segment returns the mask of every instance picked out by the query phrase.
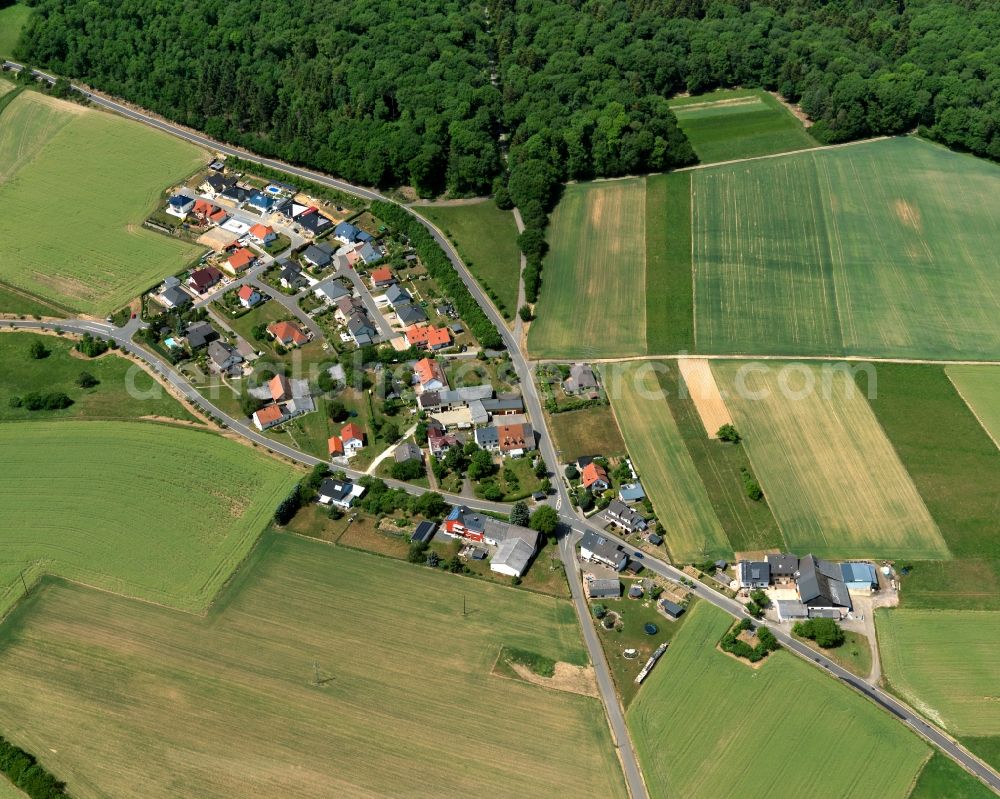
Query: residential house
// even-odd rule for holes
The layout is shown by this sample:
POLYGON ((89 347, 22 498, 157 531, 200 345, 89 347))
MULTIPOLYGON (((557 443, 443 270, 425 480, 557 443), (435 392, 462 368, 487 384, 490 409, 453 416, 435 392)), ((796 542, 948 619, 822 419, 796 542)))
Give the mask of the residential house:
POLYGON ((295 290, 304 286, 307 282, 300 269, 296 266, 290 263, 285 263, 279 274, 279 281, 281 286, 287 289, 295 290))
POLYGON ((645 499, 645 493, 639 481, 630 483, 623 484, 619 490, 618 499, 628 503, 641 501, 645 499))
POLYGON ((209 173, 198 188, 200 192, 213 198, 220 195, 236 183, 235 178, 227 177, 218 173, 209 173))
POLYGON ((796 586, 800 602, 808 608, 809 616, 830 616, 839 617, 841 613, 853 609, 848 589, 843 580, 843 573, 837 564, 817 558, 810 554, 800 559, 798 572, 796 578, 796 586))
POLYGON ((276 403, 291 399, 293 395, 292 388, 289 381, 285 375, 281 374, 276 374, 268 383, 268 388, 272 400, 276 403))
POLYGON ((520 539, 529 545, 533 553, 538 550, 539 532, 530 529, 498 520, 462 506, 454 506, 444 521, 443 531, 449 535, 498 547, 506 541, 513 539, 520 539))
POLYGON ((278 405, 267 405, 254 413, 252 417, 254 423, 258 430, 263 431, 282 423, 289 418, 285 413, 282 407, 278 405))
POLYGON ((210 342, 219 338, 219 335, 209 322, 201 321, 192 323, 186 329, 185 337, 192 351, 205 347, 210 342))
POLYGON ((227 200, 238 206, 245 202, 250 193, 244 188, 234 183, 222 191, 217 197, 227 200))
POLYGON ((421 391, 431 391, 445 389, 449 388, 443 369, 438 361, 427 358, 424 358, 416 362, 414 369, 417 383, 421 391))
POLYGON ((199 294, 203 294, 218 283, 223 277, 222 272, 214 266, 209 266, 194 271, 189 278, 188 285, 199 294))
POLYGON ((342 509, 349 509, 355 501, 364 495, 366 488, 349 480, 341 480, 333 478, 327 478, 321 484, 318 490, 318 503, 325 505, 333 505, 342 509))
POLYGON ((397 446, 394 452, 394 458, 397 463, 403 463, 411 461, 422 461, 423 457, 421 449, 413 443, 409 442, 404 442, 397 446))
POLYGON ((363 302, 359 298, 353 297, 342 297, 334 303, 336 308, 334 315, 336 320, 342 324, 347 324, 351 317, 356 313, 360 313, 366 315, 366 309, 363 302))
POLYGON ((474 432, 474 439, 477 445, 481 448, 491 452, 495 452, 499 451, 500 441, 498 431, 496 427, 490 426, 477 428, 474 432))
POLYGON ((396 315, 399 321, 405 328, 428 321, 427 317, 423 309, 416 305, 408 303, 395 308, 396 315))
POLYGON ((744 560, 737 563, 737 577, 740 587, 746 589, 767 588, 770 583, 770 565, 765 561, 748 561, 744 560))
POLYGON ((500 424, 496 426, 499 442, 499 450, 502 455, 512 457, 518 457, 536 449, 533 427, 527 423, 517 424, 500 424))
POLYGON ((358 240, 358 235, 360 231, 356 226, 348 222, 341 222, 334 227, 333 237, 345 244, 351 244, 358 240))
POLYGON ((285 321, 280 321, 268 325, 267 332, 280 344, 285 347, 296 346, 302 346, 308 342, 308 337, 296 323, 285 321))
POLYGON ((562 382, 565 393, 570 394, 578 394, 596 390, 598 386, 598 382, 590 365, 581 363, 576 363, 570 369, 570 376, 562 382))
POLYGON ((246 201, 248 206, 262 214, 269 212, 273 204, 273 199, 270 195, 260 191, 254 190, 246 201))
POLYGON ((386 288, 396 282, 394 274, 389 267, 385 266, 377 268, 371 272, 370 277, 371 282, 374 288, 386 288))
POLYGON ((241 305, 246 308, 252 308, 259 304, 263 301, 263 297, 256 289, 249 285, 243 285, 238 289, 237 296, 241 305))
POLYGON ((258 223, 249 228, 248 235, 250 240, 259 246, 265 247, 277 238, 277 234, 272 227, 258 223))
POLYGON ((192 210, 195 204, 195 199, 181 194, 176 194, 169 198, 166 208, 166 213, 181 219, 185 219, 192 210))
POLYGON ((319 213, 318 209, 312 208, 297 218, 296 221, 306 233, 316 237, 324 233, 331 227, 332 223, 328 218, 319 213))
POLYGON ((359 347, 375 343, 378 333, 377 329, 373 325, 366 314, 361 311, 355 311, 348 320, 347 324, 348 332, 359 347))
POLYGON ((216 340, 208 344, 207 353, 210 366, 214 371, 225 374, 231 374, 238 373, 240 365, 244 359, 235 348, 225 342, 216 340))
POLYGON ((607 490, 611 484, 606 469, 594 461, 592 461, 585 465, 581 473, 581 478, 583 486, 593 492, 599 493, 607 490))
MULTIPOLYGON (((765 555, 765 560, 768 564, 770 569, 770 579, 776 583, 791 583, 799 567, 799 559, 796 555, 787 553, 779 554, 771 554, 765 555)), ((725 565, 722 570, 726 569, 725 565)))
POLYGON ((219 209, 209 201, 202 198, 197 198, 190 214, 201 224, 208 223, 212 215, 219 209))
POLYGON ((221 226, 230 218, 228 214, 223 208, 215 207, 209 214, 206 220, 207 223, 211 223, 212 225, 221 226))
POLYGON ((428 447, 433 457, 439 457, 451 449, 462 444, 457 437, 453 435, 446 434, 442 428, 438 427, 428 428, 428 447))
POLYGON ((364 434, 360 426, 353 422, 350 422, 341 429, 340 435, 342 439, 346 457, 350 458, 357 453, 360 449, 364 447, 364 434))
POLYGON ((623 551, 621 546, 591 530, 587 530, 580 541, 580 555, 583 560, 603 564, 620 572, 625 568, 628 562, 628 557, 623 551))
POLYGON ((584 584, 585 591, 589 599, 621 598, 622 586, 621 581, 617 578, 598 578, 592 575, 587 575, 584 584))
POLYGON ((310 245, 301 253, 301 259, 313 267, 320 270, 324 269, 330 265, 332 261, 333 250, 330 245, 324 243, 319 245, 310 245))
POLYGON ((645 519, 631 507, 620 500, 616 499, 611 501, 606 510, 606 516, 624 529, 632 533, 640 532, 647 528, 647 523, 645 519))
POLYGON ((342 283, 337 280, 330 281, 316 284, 313 289, 313 293, 318 299, 322 300, 328 304, 333 305, 341 298, 351 296, 351 291, 345 287, 342 283))
POLYGON ((436 350, 449 346, 451 342, 451 336, 447 328, 440 328, 430 325, 422 325, 408 328, 405 335, 409 347, 418 347, 436 350))
POLYGON ((366 242, 358 246, 356 249, 361 259, 366 265, 378 262, 384 257, 381 251, 370 242, 366 242))
POLYGON ((169 309, 182 307, 191 303, 191 296, 178 286, 172 286, 165 289, 162 293, 158 295, 158 299, 163 306, 169 309))
POLYGON ((531 561, 535 554, 536 548, 520 537, 510 537, 500 543, 490 563, 491 571, 513 577, 520 577, 526 572, 531 561))
POLYGON ((397 284, 392 284, 385 293, 385 298, 393 308, 412 302, 412 297, 408 292, 397 284))
POLYGON ((256 257, 251 250, 244 248, 239 248, 227 258, 227 263, 231 271, 235 274, 237 274, 249 268, 254 264, 256 257))

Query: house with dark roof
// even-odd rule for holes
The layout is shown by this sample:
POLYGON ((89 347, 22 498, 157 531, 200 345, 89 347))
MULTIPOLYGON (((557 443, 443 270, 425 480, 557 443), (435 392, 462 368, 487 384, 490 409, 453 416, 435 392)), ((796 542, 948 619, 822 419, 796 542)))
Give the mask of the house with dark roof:
POLYGON ((647 523, 645 519, 631 507, 615 498, 608 506, 605 512, 606 517, 629 532, 634 533, 647 529, 647 523))
POLYGON ((270 195, 258 190, 252 192, 247 200, 247 205, 260 213, 267 213, 271 208, 273 204, 273 199, 270 195))
POLYGON ((207 346, 208 343, 219 338, 219 335, 209 322, 201 321, 192 323, 186 329, 185 337, 192 351, 207 346))
POLYGON ((325 505, 332 505, 344 509, 350 508, 354 501, 364 495, 366 488, 349 480, 342 480, 334 478, 328 478, 323 481, 318 490, 318 503, 325 505))
POLYGON ((385 298, 393 308, 406 304, 412 303, 412 296, 404 289, 397 284, 392 284, 385 293, 385 298))
POLYGON ((348 320, 347 325, 348 331, 356 343, 360 347, 374 343, 378 335, 378 331, 370 321, 368 315, 360 311, 355 311, 348 320))
POLYGON ((334 227, 333 237, 345 244, 353 243, 358 240, 358 235, 360 231, 356 226, 348 222, 341 222, 334 227))
POLYGON ((596 390, 598 386, 598 383, 591 366, 583 363, 576 363, 570 369, 570 376, 562 382, 565 393, 573 395, 596 390))
POLYGON ((621 581, 617 578, 597 578, 592 575, 588 575, 585 580, 584 585, 587 596, 591 599, 620 598, 622 590, 622 586, 621 581))
POLYGON ((437 526, 434 522, 425 520, 420 522, 416 527, 410 538, 411 543, 430 543, 434 536, 437 530, 437 526))
POLYGON ((217 173, 209 173, 199 186, 199 191, 213 198, 221 194, 236 183, 235 178, 225 176, 216 172, 217 173))
POLYGON ((422 323, 427 322, 427 317, 423 309, 418 306, 411 303, 407 303, 394 308, 399 321, 404 327, 408 327, 422 323))
POLYGON ((313 208, 296 218, 296 221, 304 230, 315 237, 320 235, 330 229, 333 223, 326 217, 319 213, 317 209, 313 208))
POLYGON ((628 557, 623 551, 621 546, 591 530, 587 530, 580 541, 580 555, 583 560, 599 563, 610 567, 620 572, 625 568, 628 562, 628 557))
POLYGON ((848 589, 843 580, 843 574, 838 564, 816 558, 810 554, 800 559, 796 580, 796 586, 800 602, 808 608, 810 616, 817 615, 827 615, 822 613, 816 614, 816 611, 846 612, 853 609, 848 589))
POLYGON ((234 183, 221 192, 218 196, 232 202, 238 206, 245 202, 249 195, 249 192, 235 183, 234 183))
POLYGON ((455 505, 449 513, 444 522, 444 532, 453 537, 466 539, 496 546, 511 538, 521 538, 537 551, 539 533, 534 530, 498 520, 477 511, 473 511, 466 507, 455 505))
POLYGON ((176 194, 169 198, 166 208, 166 213, 183 220, 192 210, 195 204, 195 199, 182 194, 176 194))
POLYGON ((618 497, 619 501, 630 503, 644 500, 646 495, 642 486, 638 481, 630 483, 623 484, 619 490, 618 497))
POLYGON ((397 446, 394 452, 394 459, 396 463, 405 463, 411 461, 422 461, 423 457, 421 449, 412 442, 403 442, 397 446))
POLYGON ((667 599, 662 599, 658 604, 659 609, 669 618, 675 620, 681 616, 685 612, 685 608, 667 599))
POLYGON ((382 252, 369 242, 365 242, 358 247, 357 251, 362 261, 367 265, 378 262, 384 257, 382 252))
POLYGON ((167 308, 178 308, 190 304, 192 300, 190 295, 178 286, 172 286, 165 289, 161 294, 157 295, 160 302, 167 308))
POLYGON ((765 561, 769 564, 771 579, 775 581, 790 581, 798 570, 799 566, 799 559, 796 555, 787 553, 777 554, 771 553, 765 555, 765 561))
POLYGON ((222 278, 222 272, 214 266, 209 266, 193 271, 188 280, 188 285, 199 294, 203 294, 218 283, 222 278))
POLYGON ((748 561, 744 560, 737 563, 737 577, 740 587, 748 589, 767 588, 770 584, 770 567, 768 563, 764 561, 748 561))
POLYGON ((460 446, 461 443, 455 435, 446 434, 442 428, 429 428, 428 433, 428 446, 431 453, 434 457, 438 457, 454 447, 460 446))
POLYGON ((223 341, 216 340, 208 343, 207 354, 211 369, 224 374, 238 374, 239 366, 244 360, 235 348, 223 341))
POLYGON ((323 269, 330 265, 332 261, 333 249, 329 244, 324 243, 319 245, 310 245, 302 252, 301 257, 303 261, 318 269, 323 269))
POLYGON ((339 280, 332 280, 330 281, 317 284, 313 287, 313 294, 319 299, 324 301, 329 305, 333 305, 342 298, 351 296, 351 291, 344 286, 339 280))
POLYGON ((305 285, 307 281, 303 275, 301 269, 297 266, 289 262, 285 262, 282 266, 279 276, 279 281, 282 287, 289 289, 298 289, 305 285))
POLYGON ((491 452, 495 452, 499 450, 499 435, 496 427, 490 426, 475 429, 474 434, 474 439, 477 445, 483 449, 491 452))

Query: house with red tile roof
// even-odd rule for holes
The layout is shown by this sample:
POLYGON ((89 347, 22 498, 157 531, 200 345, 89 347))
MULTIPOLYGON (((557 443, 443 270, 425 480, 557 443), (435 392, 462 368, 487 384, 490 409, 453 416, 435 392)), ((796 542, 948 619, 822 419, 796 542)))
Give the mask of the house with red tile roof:
POLYGON ((497 435, 500 453, 505 456, 516 457, 536 449, 533 427, 527 423, 518 423, 516 424, 496 424, 497 435))
POLYGON ((252 251, 246 248, 240 248, 230 255, 227 261, 228 266, 234 273, 238 273, 252 266, 256 259, 252 251))
POLYGON ((242 306, 248 308, 254 307, 262 301, 262 295, 249 285, 244 285, 239 288, 237 295, 242 306))
POLYGON ((328 438, 328 447, 329 457, 332 458, 341 457, 345 455, 345 450, 343 441, 341 437, 335 435, 328 438))
POLYGON ((383 288, 387 287, 395 282, 395 276, 391 269, 387 265, 373 270, 370 276, 373 287, 378 288, 383 288))
POLYGON ((200 198, 195 201, 195 203, 191 213, 197 220, 203 223, 208 220, 217 209, 215 205, 206 199, 200 198))
POLYGON ((352 456, 364 446, 364 434, 362 429, 355 422, 348 422, 341 430, 341 437, 345 454, 348 458, 352 456))
POLYGON ((269 405, 260 409, 253 414, 253 421, 258 430, 262 431, 281 423, 287 419, 285 412, 279 405, 269 405))
POLYGON ((439 328, 432 325, 417 325, 407 329, 405 336, 410 347, 424 347, 434 350, 449 346, 451 342, 451 334, 447 328, 439 328))
POLYGON ((215 208, 213 212, 209 214, 208 219, 212 224, 220 225, 227 221, 229 217, 227 212, 221 208, 215 208))
POLYGON ((603 492, 610 487, 610 482, 606 470, 600 465, 592 461, 584 467, 581 474, 582 482, 584 487, 593 491, 603 492))
POLYGON ((252 226, 248 231, 248 235, 251 240, 259 246, 265 246, 278 237, 272 227, 257 223, 252 226))
POLYGON ((269 381, 268 386, 273 402, 280 402, 292 398, 292 391, 288 379, 282 374, 277 374, 269 381))
POLYGON ((418 385, 422 391, 433 391, 448 388, 447 380, 441 365, 435 360, 424 358, 416 362, 414 370, 418 385))
POLYGON ((283 321, 271 323, 267 328, 267 331, 277 342, 286 347, 291 346, 301 346, 307 343, 309 339, 299 326, 293 322, 283 321))

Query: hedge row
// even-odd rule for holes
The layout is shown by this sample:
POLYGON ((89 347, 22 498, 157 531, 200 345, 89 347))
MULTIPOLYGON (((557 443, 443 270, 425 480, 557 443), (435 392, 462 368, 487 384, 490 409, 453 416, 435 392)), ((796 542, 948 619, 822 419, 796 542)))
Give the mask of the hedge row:
POLYGON ((19 788, 32 799, 52 799, 69 796, 65 790, 65 786, 36 761, 35 757, 0 736, 0 769, 13 784, 19 788))
POLYGON ((500 349, 504 347, 501 335, 471 294, 442 248, 418 219, 397 205, 380 201, 372 202, 371 212, 392 228, 405 234, 430 274, 437 282, 442 292, 449 297, 460 315, 483 347, 489 349, 500 349))

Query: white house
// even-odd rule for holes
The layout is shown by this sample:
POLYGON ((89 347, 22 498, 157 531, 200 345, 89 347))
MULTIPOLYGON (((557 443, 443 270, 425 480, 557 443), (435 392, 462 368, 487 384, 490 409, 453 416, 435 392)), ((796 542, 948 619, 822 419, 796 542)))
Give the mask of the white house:
POLYGON ((343 445, 345 455, 349 458, 356 454, 364 445, 363 436, 363 432, 357 424, 351 422, 343 426, 341 433, 341 438, 343 445))
POLYGON ((620 571, 627 565, 628 558, 620 546, 588 529, 580 540, 580 555, 583 560, 600 563, 620 571))
POLYGON ((241 306, 248 308, 252 308, 259 304, 262 300, 261 294, 255 290, 251 285, 242 285, 238 291, 238 296, 241 306))
POLYGON ((325 505, 332 505, 344 509, 350 508, 354 501, 365 494, 365 487, 348 481, 328 478, 323 481, 318 491, 318 503, 325 505))
POLYGON ((181 219, 185 219, 194 207, 195 203, 194 199, 181 194, 177 194, 169 198, 166 209, 167 213, 181 219))

